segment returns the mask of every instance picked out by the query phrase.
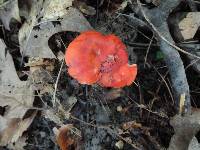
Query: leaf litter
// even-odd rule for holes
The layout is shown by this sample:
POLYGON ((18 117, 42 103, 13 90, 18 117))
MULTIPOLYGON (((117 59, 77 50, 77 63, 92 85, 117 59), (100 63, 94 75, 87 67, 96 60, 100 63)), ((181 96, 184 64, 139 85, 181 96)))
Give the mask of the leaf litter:
POLYGON ((5 28, 5 29, 10 30, 10 25, 11 19, 15 19, 20 22, 21 20, 19 15, 18 0, 8 0, 8 1, 1 3, 0 4, 0 18, 5 28))
POLYGON ((17 74, 15 68, 12 57, 6 49, 6 47, 2 40, 0 42, 1 53, 0 54, 0 59, 1 63, 0 68, 1 71, 0 76, 0 106, 4 108, 5 108, 5 112, 0 116, 0 143, 1 145, 5 145, 11 143, 16 142, 18 139, 22 134, 29 126, 33 120, 33 119, 36 114, 37 113, 34 113, 27 118, 23 118, 29 109, 33 106, 34 96, 34 92, 33 87, 30 80, 26 81, 22 81, 19 79, 17 74))
POLYGON ((72 2, 72 1, 59 0, 53 1, 47 1, 43 2, 43 0, 38 1, 34 0, 36 1, 32 3, 32 6, 29 14, 29 18, 26 23, 25 22, 19 31, 19 37, 20 49, 23 56, 35 57, 46 58, 56 58, 56 57, 51 50, 48 45, 48 41, 50 37, 56 33, 63 31, 69 31, 80 32, 85 30, 92 29, 92 28, 84 17, 76 8, 70 7, 72 2), (56 9, 56 14, 55 12, 56 9))

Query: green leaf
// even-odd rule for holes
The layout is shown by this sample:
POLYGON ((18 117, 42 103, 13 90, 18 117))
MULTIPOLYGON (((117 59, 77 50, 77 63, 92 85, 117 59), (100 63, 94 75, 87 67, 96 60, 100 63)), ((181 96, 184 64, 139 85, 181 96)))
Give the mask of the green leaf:
POLYGON ((156 54, 156 60, 160 60, 164 59, 164 55, 161 51, 157 51, 156 54))

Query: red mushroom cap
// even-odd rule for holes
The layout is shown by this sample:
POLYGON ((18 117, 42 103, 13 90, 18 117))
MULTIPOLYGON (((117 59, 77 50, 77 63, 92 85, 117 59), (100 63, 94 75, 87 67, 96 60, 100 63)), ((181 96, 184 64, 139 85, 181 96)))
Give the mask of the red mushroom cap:
POLYGON ((100 84, 101 86, 108 87, 113 87, 117 88, 129 85, 134 81, 137 73, 137 64, 129 65, 128 62, 128 57, 125 46, 122 42, 117 36, 113 35, 102 35, 101 33, 94 31, 87 31, 82 33, 70 43, 66 51, 65 58, 66 63, 68 66, 68 72, 72 77, 76 79, 82 84, 86 84, 90 85, 96 83, 100 84))

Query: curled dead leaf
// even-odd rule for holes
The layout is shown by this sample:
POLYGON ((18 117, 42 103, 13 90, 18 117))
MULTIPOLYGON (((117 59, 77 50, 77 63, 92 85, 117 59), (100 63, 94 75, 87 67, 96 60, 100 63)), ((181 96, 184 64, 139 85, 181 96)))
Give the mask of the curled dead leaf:
POLYGON ((0 116, 0 145, 3 146, 16 142, 22 135, 24 131, 28 130, 27 129, 30 125, 35 117, 37 113, 37 111, 34 111, 29 117, 25 119, 17 118, 8 119, 4 117, 0 116))
POLYGON ((59 128, 60 129, 54 128, 53 130, 56 135, 56 140, 58 144, 62 150, 70 150, 70 148, 78 149, 78 142, 80 138, 79 135, 80 137, 80 131, 77 132, 77 129, 71 124, 66 124, 68 125, 64 125, 59 128))
POLYGON ((131 122, 127 122, 122 125, 123 129, 126 130, 134 128, 141 128, 142 126, 142 124, 140 123, 135 122, 137 121, 129 121, 131 122))
POLYGON ((200 110, 198 109, 193 109, 192 112, 192 114, 185 114, 184 116, 180 115, 177 115, 172 118, 170 122, 171 125, 173 126, 175 133, 171 139, 168 150, 188 150, 189 145, 192 146, 192 143, 190 143, 195 141, 192 141, 192 140, 200 129, 200 110))

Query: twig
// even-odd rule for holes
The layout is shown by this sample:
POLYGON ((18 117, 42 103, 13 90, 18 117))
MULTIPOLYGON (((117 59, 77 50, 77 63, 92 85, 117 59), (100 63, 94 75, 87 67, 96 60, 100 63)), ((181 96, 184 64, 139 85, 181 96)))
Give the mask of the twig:
POLYGON ((154 33, 153 35, 148 46, 147 50, 144 61, 144 67, 145 67, 147 60, 148 55, 150 48, 151 47, 154 36, 154 33))
POLYGON ((60 69, 57 77, 56 82, 54 86, 54 91, 52 103, 53 103, 53 107, 54 105, 55 107, 56 97, 57 88, 60 77, 64 63, 64 59, 62 59, 62 61, 60 69))
POLYGON ((138 147, 134 144, 127 140, 123 137, 117 133, 107 126, 100 126, 89 123, 86 122, 75 117, 71 115, 70 116, 71 118, 80 122, 87 125, 91 126, 95 128, 104 129, 111 132, 124 141, 129 144, 134 148, 138 150, 140 150, 139 147, 138 147))
POLYGON ((173 103, 174 103, 174 99, 171 91, 170 88, 167 83, 165 79, 155 67, 153 65, 153 68, 158 74, 161 78, 163 82, 164 82, 166 87, 167 87, 169 93, 173 103))
POLYGON ((199 58, 200 60, 200 57, 191 53, 188 52, 180 48, 172 43, 163 36, 157 29, 147 16, 142 8, 142 5, 140 1, 138 0, 137 1, 137 2, 145 19, 152 27, 154 29, 161 39, 174 48, 179 51, 190 56, 192 56, 196 58, 199 58))
POLYGON ((180 96, 185 93, 186 97, 185 106, 185 112, 191 113, 191 106, 189 88, 184 68, 183 63, 178 52, 175 50, 177 50, 183 53, 196 58, 200 58, 200 57, 192 54, 180 48, 173 44, 174 42, 169 32, 166 19, 174 7, 180 3, 180 1, 176 0, 175 2, 172 0, 166 1, 162 1, 162 3, 159 7, 154 9, 155 10, 150 10, 148 16, 141 5, 141 1, 137 0, 137 2, 145 19, 149 23, 160 38, 160 48, 164 54, 165 56, 165 61, 169 69, 170 77, 171 75, 172 84, 174 91, 177 107, 178 109, 180 98, 180 96), (161 20, 158 18, 158 19, 154 16, 152 15, 157 14, 157 15, 162 11, 163 11, 161 20), (164 34, 162 34, 161 30, 165 30, 164 34), (160 24, 161 21, 162 19, 162 24, 160 24))
MULTIPOLYGON (((55 88, 53 96, 53 98, 52 102, 55 107, 56 97, 57 88, 60 77, 64 63, 64 59, 62 59, 61 63, 62 61, 61 66, 57 77, 56 82, 54 86, 55 88)), ((66 47, 62 39, 60 38, 61 41, 65 48, 66 50, 66 47)))

